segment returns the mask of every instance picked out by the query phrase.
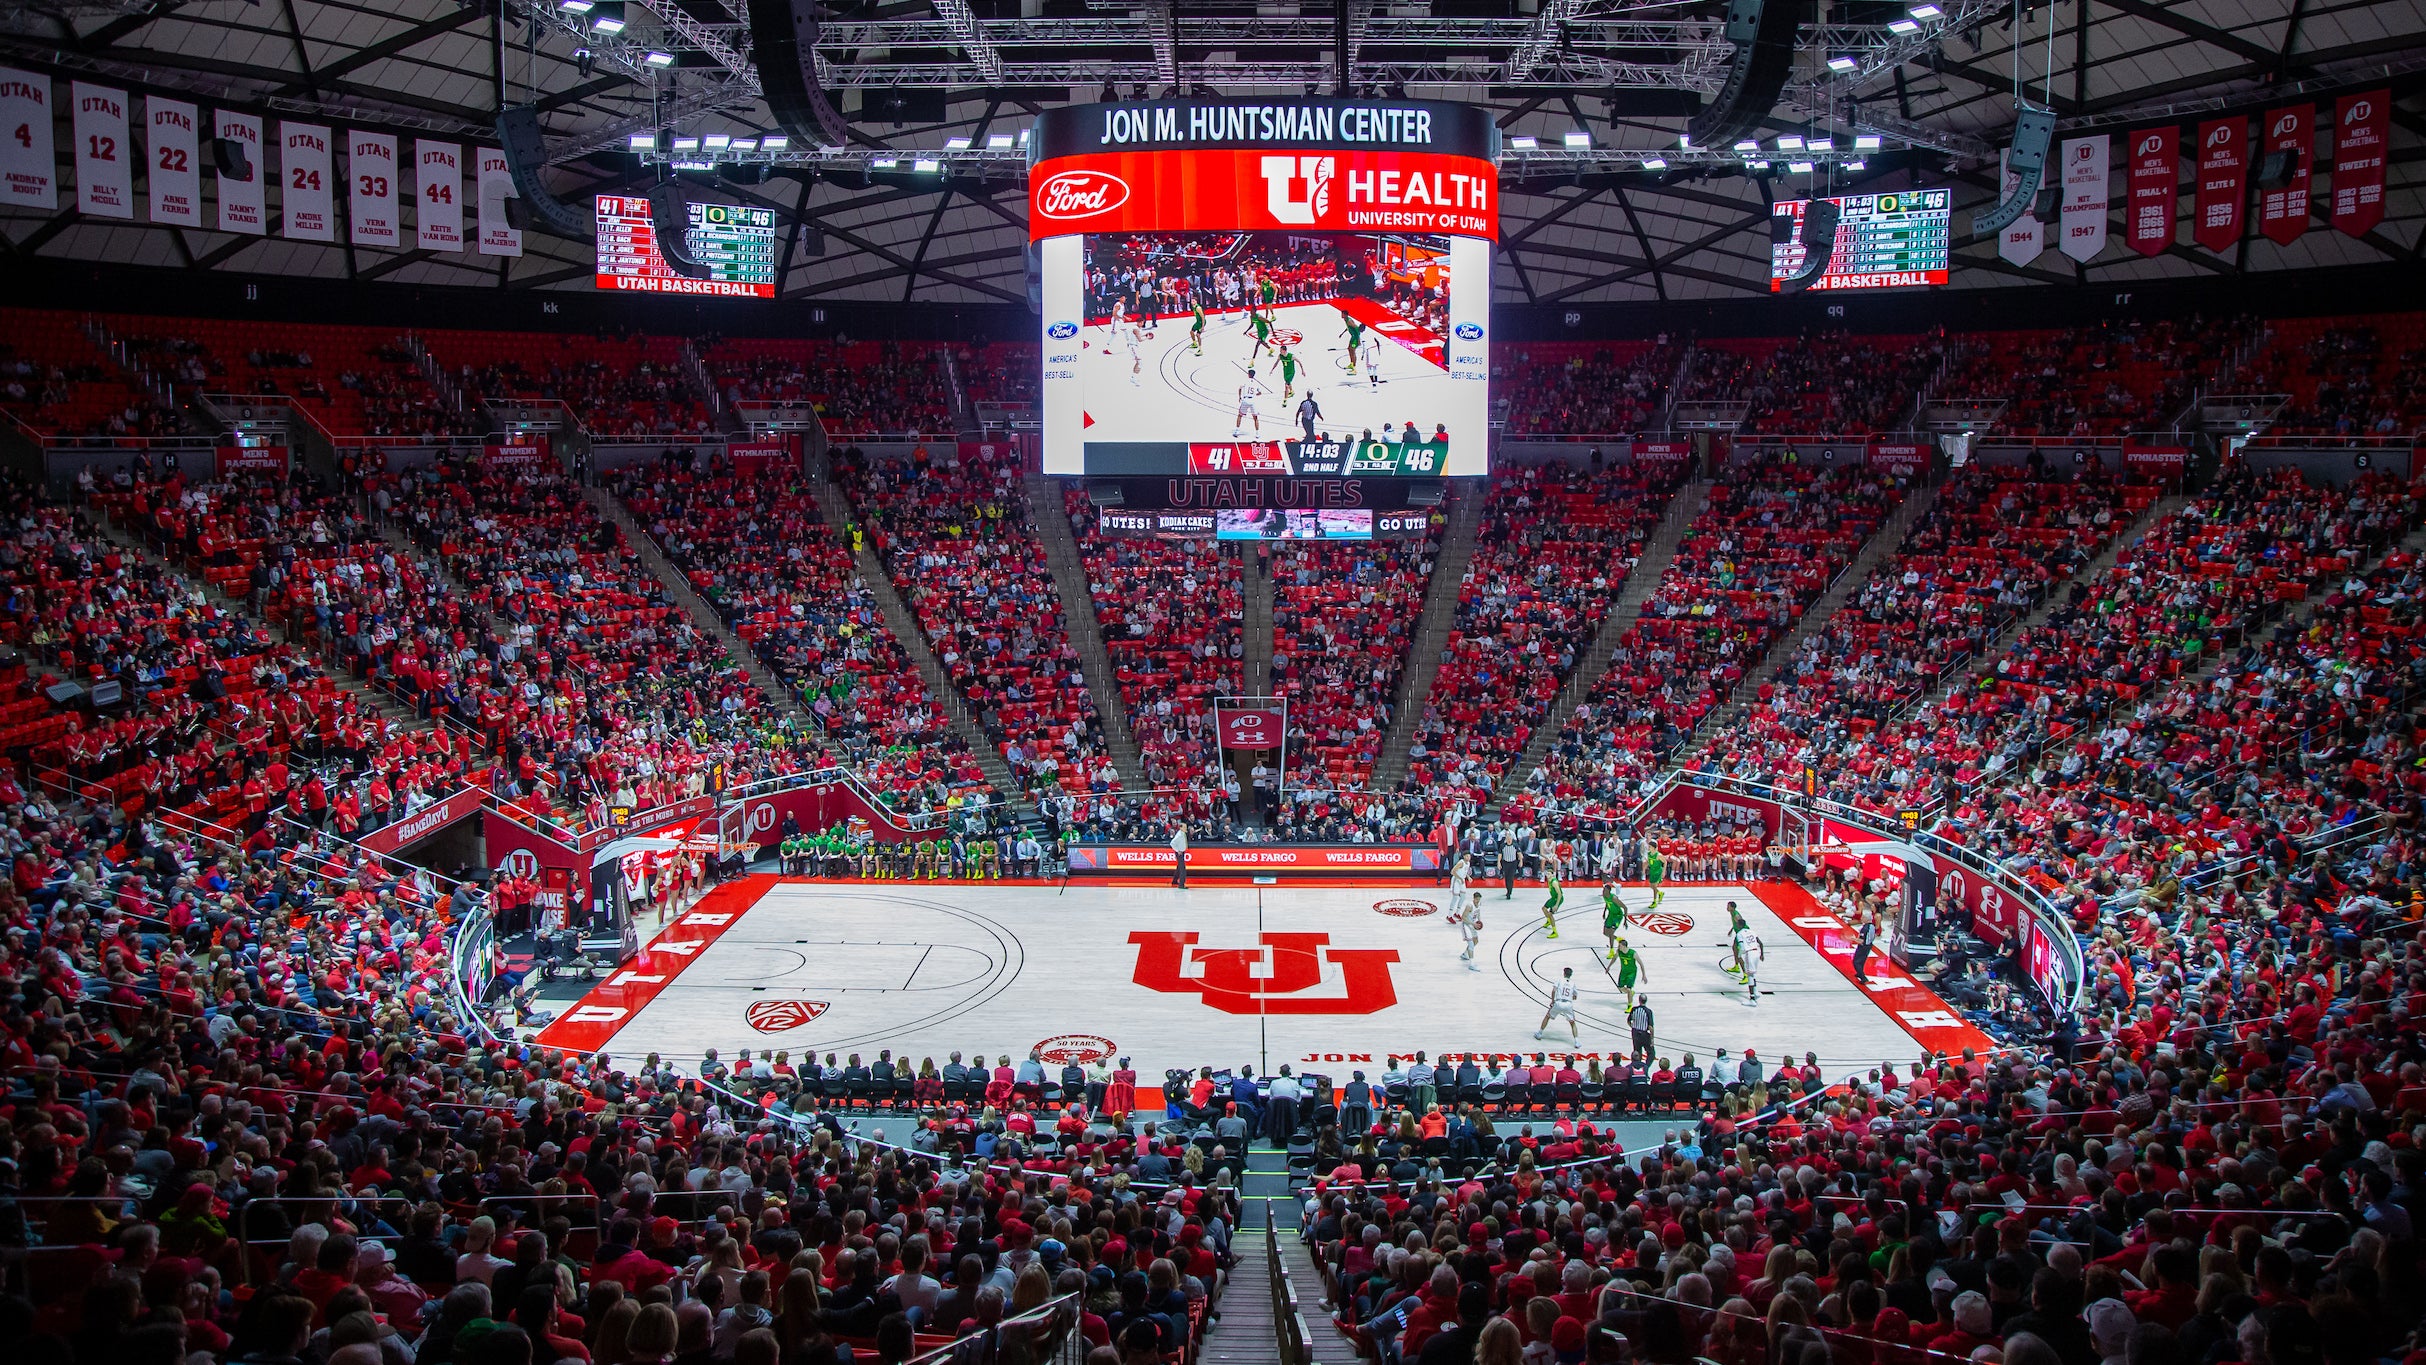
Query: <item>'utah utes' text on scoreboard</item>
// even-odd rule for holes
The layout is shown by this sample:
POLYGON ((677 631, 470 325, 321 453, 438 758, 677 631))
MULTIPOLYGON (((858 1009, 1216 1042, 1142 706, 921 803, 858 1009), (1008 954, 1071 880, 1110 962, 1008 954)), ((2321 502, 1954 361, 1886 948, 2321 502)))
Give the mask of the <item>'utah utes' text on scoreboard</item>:
POLYGON ((1497 229, 1496 128, 1485 110, 1420 100, 1206 99, 1073 106, 1047 111, 1031 133, 1030 220, 1041 277, 1043 466, 1046 473, 1130 476, 1233 474, 1461 476, 1487 473, 1490 253, 1497 229))

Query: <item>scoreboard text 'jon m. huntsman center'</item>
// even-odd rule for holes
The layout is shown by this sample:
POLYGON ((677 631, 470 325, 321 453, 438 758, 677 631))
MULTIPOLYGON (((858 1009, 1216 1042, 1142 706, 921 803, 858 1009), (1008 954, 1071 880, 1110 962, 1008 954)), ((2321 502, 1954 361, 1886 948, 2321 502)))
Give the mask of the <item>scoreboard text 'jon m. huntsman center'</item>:
POLYGON ((1306 99, 1279 103, 1213 99, 1083 105, 1046 111, 1031 138, 1031 224, 1041 283, 1043 459, 1047 474, 1108 476, 1266 474, 1436 477, 1487 473, 1490 268, 1497 228, 1496 129, 1485 109, 1423 101, 1306 99))

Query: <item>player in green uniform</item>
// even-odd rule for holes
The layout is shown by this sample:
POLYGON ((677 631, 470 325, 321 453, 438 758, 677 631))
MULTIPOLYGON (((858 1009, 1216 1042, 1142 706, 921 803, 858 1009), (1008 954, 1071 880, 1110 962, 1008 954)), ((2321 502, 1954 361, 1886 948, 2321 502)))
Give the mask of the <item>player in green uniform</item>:
POLYGON ((1601 891, 1603 903, 1604 940, 1607 945, 1607 961, 1615 962, 1620 932, 1624 926, 1626 910, 1618 894, 1614 878, 1605 879, 1601 891))
POLYGON ((1622 938, 1617 938, 1614 950, 1615 982, 1626 997, 1626 1008, 1630 1012, 1635 1002, 1638 986, 1647 986, 1647 975, 1638 951, 1622 938))
POLYGON ((1299 368, 1298 358, 1283 345, 1279 350, 1278 363, 1284 382, 1284 402, 1294 397, 1294 380, 1299 368))
POLYGON ((1268 317, 1260 313, 1251 312, 1249 316, 1249 327, 1255 339, 1248 362, 1251 367, 1257 362, 1263 349, 1270 344, 1272 325, 1268 317))
POLYGON ((1190 345, 1194 354, 1202 356, 1202 341, 1207 325, 1207 318, 1202 306, 1201 298, 1192 298, 1193 319, 1190 331, 1190 345))
POLYGON ((1548 893, 1542 912, 1547 932, 1546 937, 1553 940, 1559 937, 1556 919, 1557 910, 1563 905, 1563 887, 1559 880, 1555 860, 1545 855, 1542 870, 1548 893))
POLYGON ((1343 314, 1345 320, 1344 333, 1348 341, 1348 360, 1347 369, 1350 374, 1356 373, 1357 358, 1360 353, 1364 326, 1357 318, 1343 314))
POLYGON ((1260 280, 1259 291, 1263 310, 1267 316, 1271 314, 1277 302, 1277 288, 1268 273, 1260 280))
POLYGON ((1726 908, 1729 919, 1729 938, 1723 946, 1730 945, 1748 929, 1748 922, 1739 910, 1737 902, 1731 900, 1726 903, 1726 908))
POLYGON ((1663 882, 1666 870, 1665 859, 1654 842, 1645 839, 1644 871, 1651 891, 1651 897, 1648 909, 1657 910, 1664 896, 1663 882))

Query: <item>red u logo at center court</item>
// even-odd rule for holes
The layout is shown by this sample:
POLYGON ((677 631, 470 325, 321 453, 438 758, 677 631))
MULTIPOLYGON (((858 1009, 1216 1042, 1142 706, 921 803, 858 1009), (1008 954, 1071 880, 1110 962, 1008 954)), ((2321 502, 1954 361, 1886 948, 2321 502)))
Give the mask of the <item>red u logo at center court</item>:
POLYGON ((1129 941, 1140 949, 1133 978, 1138 985, 1163 993, 1198 995, 1209 1008, 1236 1015, 1366 1015, 1397 1004, 1389 966, 1399 959, 1395 949, 1347 949, 1330 947, 1325 932, 1280 932, 1259 934, 1259 946, 1243 948, 1196 948, 1198 933, 1173 931, 1133 931, 1129 941), (1336 968, 1338 994, 1325 989, 1325 965, 1336 968))

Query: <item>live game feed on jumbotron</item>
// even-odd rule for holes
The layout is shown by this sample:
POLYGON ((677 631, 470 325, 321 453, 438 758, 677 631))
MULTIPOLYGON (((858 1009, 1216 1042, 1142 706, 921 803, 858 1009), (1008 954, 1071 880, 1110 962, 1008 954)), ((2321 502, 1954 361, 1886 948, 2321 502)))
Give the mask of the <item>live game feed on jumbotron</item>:
POLYGON ((1307 99, 1274 102, 1208 99, 1074 106, 1046 111, 1031 137, 1031 225, 1041 278, 1043 472, 1068 475, 1470 476, 1488 473, 1490 247, 1497 231, 1496 130, 1485 110, 1424 101, 1307 99))

